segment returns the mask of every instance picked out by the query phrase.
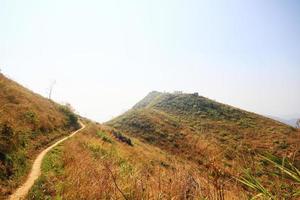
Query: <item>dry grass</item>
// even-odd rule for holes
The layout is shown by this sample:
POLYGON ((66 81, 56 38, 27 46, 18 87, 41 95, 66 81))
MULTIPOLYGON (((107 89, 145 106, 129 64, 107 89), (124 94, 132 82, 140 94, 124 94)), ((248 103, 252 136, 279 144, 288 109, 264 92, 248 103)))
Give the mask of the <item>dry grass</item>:
POLYGON ((262 160, 259 155, 268 152, 283 157, 287 157, 299 164, 300 160, 300 156, 299 152, 300 136, 296 129, 270 119, 261 116, 210 100, 206 98, 191 94, 174 94, 153 92, 148 95, 131 110, 120 116, 108 122, 107 125, 111 126, 128 135, 139 138, 143 141, 156 146, 175 156, 190 160, 196 164, 203 170, 207 170, 213 177, 218 171, 220 175, 218 181, 227 183, 227 185, 236 184, 233 178, 241 176, 245 168, 255 172, 255 177, 259 178, 269 188, 279 188, 283 184, 287 184, 289 189, 291 189, 288 183, 284 183, 278 178, 269 173, 265 169, 265 164, 262 160))
MULTIPOLYGON (((64 144, 60 159, 62 159, 63 171, 63 176, 49 177, 47 179, 54 180, 58 179, 52 187, 49 183, 46 190, 53 192, 43 192, 53 197, 58 196, 64 199, 165 199, 203 199, 207 198, 212 199, 241 199, 246 198, 241 194, 236 193, 241 189, 235 186, 227 187, 222 185, 216 177, 207 177, 207 172, 202 171, 195 165, 191 162, 174 157, 155 147, 148 145, 134 139, 133 147, 120 142, 113 137, 106 128, 102 127, 96 128, 93 124, 83 132, 64 144), (106 142, 99 138, 96 133, 100 129, 105 132, 107 136, 112 138, 113 143, 106 142), (59 184, 59 190, 55 190, 59 184)), ((41 196, 34 198, 34 194, 38 194, 41 187, 36 187, 31 193, 30 199, 42 199, 46 196, 41 196)))
POLYGON ((39 95, 34 93, 13 81, 0 74, 0 113, 0 122, 7 122, 17 130, 23 131, 25 129, 30 130, 35 129, 39 129, 52 130, 61 127, 66 123, 66 119, 64 115, 60 112, 58 108, 58 104, 46 99, 39 95))
POLYGON ((70 132, 74 127, 69 126, 69 117, 67 113, 63 112, 60 105, 41 96, 36 94, 4 76, 4 75, 0 73, 0 147, 5 147, 0 149, 0 199, 4 198, 12 192, 23 180, 30 167, 31 161, 39 151, 47 145, 70 132))
MULTIPOLYGON (((299 152, 300 137, 295 129, 266 118, 221 104, 196 95, 179 94, 175 96, 154 96, 152 101, 150 97, 136 109, 130 111, 108 123, 112 127, 98 126, 92 123, 81 133, 77 135, 49 154, 44 162, 43 176, 37 181, 27 199, 175 199, 248 199, 253 193, 238 182, 236 178, 241 176, 244 169, 248 168, 254 172, 253 176, 259 179, 263 185, 278 191, 288 191, 290 186, 288 181, 283 183, 281 178, 272 176, 272 168, 264 163, 258 155, 264 151, 268 151, 275 154, 288 157, 296 163, 300 161, 299 152), (127 138, 133 145, 121 141, 120 138, 127 138), (281 190, 282 185, 287 188, 281 190)), ((56 104, 41 97, 2 77, 0 84, 0 101, 6 98, 0 111, 7 116, 0 120, 10 119, 14 130, 20 130, 17 135, 24 135, 24 130, 29 131, 30 141, 23 156, 33 156, 38 149, 63 133, 52 134, 60 127, 66 124, 66 117, 59 112, 56 104), (34 134, 35 129, 48 134, 34 134), (13 93, 17 98, 8 96, 13 93), (45 107, 42 111, 40 105, 45 107)))

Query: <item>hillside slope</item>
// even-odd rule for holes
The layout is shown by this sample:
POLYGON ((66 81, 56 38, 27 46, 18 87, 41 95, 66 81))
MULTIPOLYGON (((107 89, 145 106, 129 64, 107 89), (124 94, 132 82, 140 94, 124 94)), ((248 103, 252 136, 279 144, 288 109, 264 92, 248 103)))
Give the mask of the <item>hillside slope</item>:
POLYGON ((249 168, 256 173, 255 175, 272 188, 272 186, 285 183, 278 183, 279 180, 266 173, 265 165, 262 161, 260 155, 268 152, 277 155, 287 157, 294 161, 298 167, 300 158, 298 153, 300 141, 299 132, 294 128, 268 118, 208 99, 197 94, 189 94, 152 92, 138 103, 130 110, 124 114, 106 123, 107 125, 115 128, 131 136, 138 138, 143 141, 156 146, 172 154, 194 162, 202 169, 212 174, 219 172, 225 182, 235 184, 232 178, 240 175, 244 169, 249 168))
POLYGON ((31 190, 27 198, 39 200, 44 199, 147 199, 221 199, 240 200, 248 199, 257 194, 256 191, 250 190, 236 180, 243 177, 243 170, 247 168, 254 172, 253 176, 258 178, 265 185, 280 199, 297 199, 291 195, 298 186, 289 181, 271 175, 281 173, 262 159, 258 155, 266 151, 281 155, 287 155, 299 160, 296 153, 299 135, 293 128, 267 118, 200 97, 196 94, 175 94, 152 92, 143 100, 134 106, 132 110, 103 125, 87 122, 84 130, 49 153, 42 164, 42 175, 31 190))
POLYGON ((82 131, 72 138, 56 148, 47 155, 42 164, 42 175, 31 190, 27 198, 36 200, 49 199, 120 199, 137 200, 172 199, 176 200, 183 199, 216 199, 221 192, 226 199, 235 200, 246 199, 245 195, 238 192, 239 188, 235 186, 220 189, 214 180, 206 178, 206 172, 202 172, 195 163, 184 160, 170 154, 158 148, 126 135, 112 128, 87 122, 87 127, 82 131))
POLYGON ((68 107, 60 105, 39 95, 34 93, 15 82, 7 78, 2 74, 0 74, 0 195, 0 199, 8 195, 23 179, 28 171, 32 159, 40 150, 50 143, 73 130, 78 128, 77 117, 68 107))

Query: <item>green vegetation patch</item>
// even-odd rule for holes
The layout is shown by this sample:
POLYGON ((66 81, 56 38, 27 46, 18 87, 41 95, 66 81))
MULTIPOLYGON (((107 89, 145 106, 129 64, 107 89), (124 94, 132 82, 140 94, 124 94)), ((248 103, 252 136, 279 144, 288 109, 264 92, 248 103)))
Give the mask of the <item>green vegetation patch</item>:
POLYGON ((62 193, 63 187, 64 185, 62 181, 60 181, 59 177, 63 176, 64 172, 64 167, 63 162, 61 157, 63 148, 62 146, 57 146, 52 150, 45 156, 41 166, 42 172, 42 174, 31 189, 28 195, 27 199, 36 200, 44 200, 53 199, 54 195, 56 200, 62 199, 60 194, 62 193))
POLYGON ((20 134, 16 133, 11 126, 7 124, 2 124, 4 125, 0 125, 0 176, 0 180, 17 179, 18 179, 27 172, 28 168, 28 162, 26 154, 27 153, 25 149, 23 147, 27 146, 26 145, 25 139, 20 137, 20 134), (21 148, 17 147, 21 146, 21 148))
POLYGON ((25 121, 34 125, 36 125, 40 122, 39 121, 38 117, 36 113, 32 111, 28 111, 24 113, 24 119, 25 121))
POLYGON ((134 171, 134 167, 128 162, 128 160, 123 158, 123 157, 119 152, 115 145, 112 145, 108 148, 103 147, 103 146, 96 143, 86 143, 84 146, 91 152, 94 158, 100 160, 105 161, 103 160, 109 161, 114 163, 119 167, 120 173, 123 177, 130 175, 132 175, 134 171))
POLYGON ((101 131, 97 131, 96 135, 101 138, 104 142, 113 143, 113 139, 112 141, 111 137, 108 136, 105 132, 101 131))
POLYGON ((68 117, 67 118, 68 121, 66 125, 69 127, 74 127, 72 128, 78 129, 80 126, 78 122, 78 117, 72 110, 69 105, 61 105, 60 107, 59 105, 59 110, 68 117))

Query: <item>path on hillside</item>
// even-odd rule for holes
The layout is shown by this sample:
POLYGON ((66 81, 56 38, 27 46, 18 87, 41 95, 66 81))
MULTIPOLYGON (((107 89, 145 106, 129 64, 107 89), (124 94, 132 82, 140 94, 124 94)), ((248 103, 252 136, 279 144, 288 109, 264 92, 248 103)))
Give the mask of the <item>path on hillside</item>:
POLYGON ((9 200, 19 200, 24 199, 33 185, 35 181, 41 174, 41 164, 44 157, 50 150, 62 142, 73 136, 80 131, 85 128, 85 125, 83 123, 79 122, 81 126, 82 127, 78 130, 58 141, 41 152, 37 157, 34 162, 29 175, 25 183, 16 190, 9 198, 9 200))

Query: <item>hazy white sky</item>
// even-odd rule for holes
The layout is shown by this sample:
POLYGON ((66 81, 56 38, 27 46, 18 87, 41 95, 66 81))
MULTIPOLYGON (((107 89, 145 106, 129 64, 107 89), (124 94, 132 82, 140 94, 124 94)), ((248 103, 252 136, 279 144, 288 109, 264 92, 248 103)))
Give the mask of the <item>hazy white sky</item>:
POLYGON ((128 109, 152 90, 165 91, 181 90, 187 92, 197 92, 204 96, 254 112, 279 116, 300 114, 300 3, 296 0, 265 0, 221 0, 217 1, 185 0, 105 0, 86 0, 82 1, 68 0, 0 0, 0 67, 5 74, 33 90, 45 96, 51 81, 56 80, 53 97, 57 102, 69 102, 83 115, 101 122, 105 121, 128 109))

